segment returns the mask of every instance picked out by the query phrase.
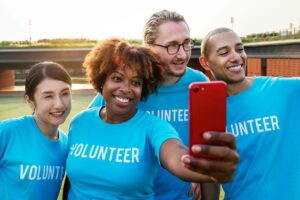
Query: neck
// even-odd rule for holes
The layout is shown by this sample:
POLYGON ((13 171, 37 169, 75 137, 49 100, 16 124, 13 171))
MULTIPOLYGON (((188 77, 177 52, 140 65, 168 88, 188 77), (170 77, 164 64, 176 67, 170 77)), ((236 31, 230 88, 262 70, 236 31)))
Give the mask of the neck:
POLYGON ((241 82, 235 83, 228 83, 227 86, 227 96, 230 96, 241 93, 242 92, 249 88, 252 84, 253 82, 253 78, 251 78, 245 77, 241 82))
POLYGON ((51 124, 46 124, 42 122, 36 117, 34 117, 38 127, 43 134, 48 138, 52 140, 56 140, 59 139, 58 130, 58 126, 50 125, 51 124))
POLYGON ((133 112, 124 114, 115 114, 112 112, 107 111, 107 107, 103 107, 100 111, 99 115, 102 120, 108 123, 113 124, 117 124, 122 123, 129 120, 130 119, 136 114, 137 110, 136 108, 133 112))
POLYGON ((182 76, 176 76, 168 74, 165 74, 164 77, 164 81, 160 84, 163 86, 170 86, 175 84, 179 81, 182 76))

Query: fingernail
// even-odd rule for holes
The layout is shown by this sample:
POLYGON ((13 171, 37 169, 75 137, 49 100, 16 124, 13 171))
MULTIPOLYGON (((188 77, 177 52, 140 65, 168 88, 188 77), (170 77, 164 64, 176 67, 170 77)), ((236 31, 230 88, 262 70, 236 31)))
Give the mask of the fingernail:
POLYGON ((200 146, 196 145, 195 144, 192 148, 193 152, 201 152, 201 150, 202 150, 200 146))
POLYGON ((207 140, 208 140, 212 137, 210 133, 209 132, 205 132, 203 135, 203 138, 207 140))
POLYGON ((183 162, 188 164, 191 163, 191 160, 189 156, 187 155, 183 155, 182 158, 181 158, 183 162))

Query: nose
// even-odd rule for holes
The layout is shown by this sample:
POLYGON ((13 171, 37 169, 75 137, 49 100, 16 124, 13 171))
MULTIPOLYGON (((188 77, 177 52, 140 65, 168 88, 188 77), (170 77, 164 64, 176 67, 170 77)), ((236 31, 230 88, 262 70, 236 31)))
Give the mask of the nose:
POLYGON ((241 56, 238 52, 234 51, 233 51, 231 55, 231 58, 229 58, 233 61, 239 60, 241 57, 241 56))
POLYGON ((180 44, 179 49, 176 55, 176 56, 182 58, 182 59, 186 59, 187 55, 187 53, 184 49, 182 44, 181 46, 180 44))
POLYGON ((54 107, 56 108, 60 108, 64 107, 63 99, 61 97, 57 96, 54 101, 54 107))
POLYGON ((125 81, 121 84, 120 88, 120 92, 121 91, 124 93, 128 93, 130 90, 130 83, 129 82, 125 82, 125 81))

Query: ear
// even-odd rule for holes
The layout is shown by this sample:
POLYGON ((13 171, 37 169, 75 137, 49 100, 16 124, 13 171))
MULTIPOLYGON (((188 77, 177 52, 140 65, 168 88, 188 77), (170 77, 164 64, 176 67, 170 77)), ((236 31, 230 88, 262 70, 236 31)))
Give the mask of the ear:
POLYGON ((208 62, 206 58, 202 56, 199 57, 199 62, 204 69, 208 71, 210 71, 210 68, 208 66, 208 62))
POLYGON ((30 99, 28 95, 25 95, 24 98, 26 102, 33 112, 35 111, 35 105, 33 101, 31 100, 30 99))

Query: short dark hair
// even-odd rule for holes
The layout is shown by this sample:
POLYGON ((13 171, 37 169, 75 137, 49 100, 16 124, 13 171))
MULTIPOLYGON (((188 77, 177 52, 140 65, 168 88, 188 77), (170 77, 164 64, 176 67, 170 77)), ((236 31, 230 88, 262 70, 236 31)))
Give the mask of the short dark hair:
POLYGON ((117 69, 122 68, 128 67, 133 70, 137 71, 138 74, 143 80, 141 100, 145 100, 149 93, 156 92, 159 83, 163 80, 163 76, 164 66, 159 60, 158 55, 153 52, 150 48, 144 47, 140 45, 131 45, 125 41, 116 38, 112 38, 103 41, 94 47, 92 51, 87 55, 83 64, 86 69, 87 73, 87 77, 89 81, 98 92, 102 93, 102 87, 108 75, 109 75, 117 69))
POLYGON ((201 43, 201 54, 203 57, 207 57, 210 49, 210 38, 215 35, 220 33, 229 32, 234 32, 230 29, 225 27, 219 27, 221 28, 217 28, 209 32, 204 38, 201 43))
POLYGON ((62 81, 70 85, 71 85, 71 78, 67 71, 65 70, 63 66, 57 63, 48 61, 44 61, 36 64, 32 66, 27 75, 25 79, 25 95, 27 95, 28 96, 30 100, 34 100, 34 94, 39 83, 43 81, 44 79, 48 78, 56 80, 62 81))

